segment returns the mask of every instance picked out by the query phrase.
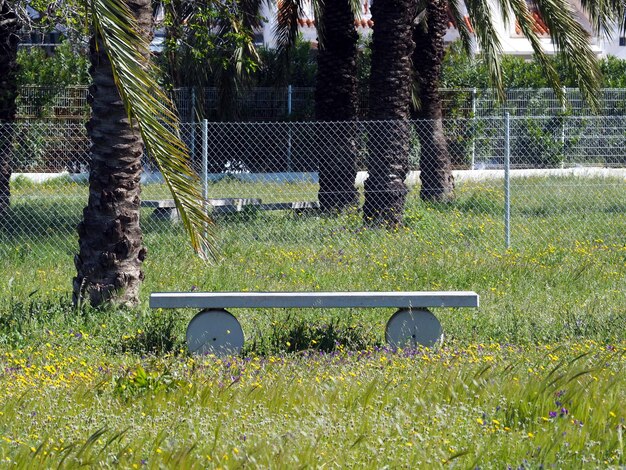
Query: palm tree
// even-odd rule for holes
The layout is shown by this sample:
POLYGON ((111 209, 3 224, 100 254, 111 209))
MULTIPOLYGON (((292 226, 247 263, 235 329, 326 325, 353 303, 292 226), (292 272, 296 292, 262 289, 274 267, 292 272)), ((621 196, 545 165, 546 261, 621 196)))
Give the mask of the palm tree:
MULTIPOLYGON (((491 3, 486 0, 467 0, 461 4, 444 0, 426 0, 421 21, 415 23, 413 34, 416 50, 413 56, 413 66, 418 92, 418 105, 414 116, 423 120, 418 127, 421 144, 420 170, 421 186, 420 197, 427 201, 445 201, 454 198, 454 184, 449 156, 443 130, 441 99, 437 91, 441 70, 444 51, 443 35, 446 31, 450 13, 460 33, 461 39, 468 53, 472 53, 474 40, 463 17, 467 13, 473 27, 485 61, 489 64, 491 82, 503 98, 502 79, 500 66, 501 48, 493 21, 494 11, 491 3)), ((512 13, 531 44, 536 58, 540 61, 555 91, 560 98, 564 99, 561 85, 553 65, 548 59, 534 29, 533 13, 538 13, 548 26, 550 35, 564 59, 566 66, 577 75, 580 87, 587 99, 593 106, 597 105, 598 70, 595 57, 589 47, 587 34, 576 20, 567 1, 563 0, 536 0, 532 2, 509 0, 499 0, 496 5, 506 21, 512 13)), ((581 6, 591 20, 595 34, 608 33, 613 25, 624 19, 624 4, 619 1, 598 2, 590 0, 582 0, 581 6)))
POLYGON ((358 195, 355 185, 357 171, 355 138, 356 128, 353 124, 357 118, 358 84, 356 72, 357 48, 358 35, 354 25, 354 7, 349 0, 321 1, 318 19, 318 43, 317 70, 315 94, 315 119, 322 122, 339 121, 348 123, 340 127, 340 133, 334 133, 324 127, 318 136, 319 173, 319 193, 318 198, 321 210, 327 212, 337 211, 358 205, 358 195))
POLYGON ((12 125, 2 126, 3 122, 11 123, 14 119, 16 114, 16 98, 18 93, 16 77, 18 68, 17 60, 18 32, 21 28, 21 22, 15 10, 8 0, 0 0, 0 216, 9 209, 10 199, 11 154, 12 144, 12 125))
POLYGON ((148 32, 151 27, 150 0, 89 0, 88 7, 95 34, 91 41, 92 77, 92 117, 88 125, 88 131, 92 140, 88 203, 83 213, 83 220, 78 226, 79 252, 75 259, 77 273, 73 283, 74 301, 79 304, 86 300, 95 306, 110 302, 134 306, 138 301, 138 289, 143 277, 141 267, 146 254, 139 223, 142 142, 159 167, 176 203, 195 250, 205 256, 211 254, 211 239, 206 229, 211 220, 202 209, 202 197, 198 190, 197 177, 189 168, 187 150, 178 136, 178 127, 172 104, 156 83, 156 73, 148 57, 148 32))
MULTIPOLYGON (((325 212, 334 212, 357 205, 358 195, 355 185, 357 171, 356 164, 357 151, 355 145, 356 126, 350 124, 357 120, 358 84, 356 69, 358 35, 355 29, 354 19, 361 7, 360 2, 353 0, 336 0, 330 1, 314 0, 313 5, 318 37, 318 48, 315 99, 315 119, 321 122, 347 122, 339 128, 340 132, 331 132, 337 127, 322 125, 317 129, 316 142, 316 152, 318 156, 319 191, 318 198, 321 210, 325 212)), ((284 0, 279 5, 276 34, 280 52, 286 53, 295 42, 297 35, 298 18, 303 14, 303 0, 284 0)))
POLYGON ((396 226, 401 223, 403 214, 406 195, 408 191, 404 182, 409 168, 409 106, 411 94, 411 57, 414 47, 412 36, 412 24, 417 12, 416 0, 376 0, 372 6, 372 15, 374 23, 372 42, 372 62, 370 80, 369 121, 394 121, 390 123, 371 123, 368 165, 368 177, 365 182, 365 200, 363 210, 365 224, 396 226))
MULTIPOLYGON (((442 56, 435 50, 443 44, 438 38, 440 25, 433 24, 442 19, 442 5, 432 0, 406 2, 399 0, 379 0, 372 7, 374 27, 371 84, 370 95, 371 119, 381 118, 376 108, 394 108, 388 113, 389 119, 404 119, 410 100, 403 90, 401 100, 391 100, 384 85, 388 82, 403 83, 411 79, 410 68, 407 73, 405 54, 397 54, 397 64, 390 64, 388 55, 374 52, 385 47, 402 47, 403 43, 414 43, 411 33, 406 33, 406 27, 424 20, 428 33, 430 53, 424 50, 414 56, 417 74, 432 75, 435 58, 442 56), (407 9, 412 9, 411 13, 398 20, 394 27, 389 28, 388 15, 393 3, 397 16, 407 9), (379 80, 379 76, 386 74, 388 70, 399 72, 395 79, 379 80), (420 59, 432 62, 422 66, 420 59), (426 18, 429 14, 433 16, 432 23, 426 18), (388 34, 397 39, 389 41, 388 34)), ((400 139, 407 140, 408 134, 399 123, 393 137, 385 139, 385 147, 378 141, 370 152, 369 169, 370 175, 366 183, 366 204, 364 208, 365 220, 395 225, 401 222, 406 190, 402 181, 406 173, 408 144, 401 145, 400 139)), ((578 77, 579 87, 592 106, 597 106, 597 89, 600 83, 598 65, 584 29, 576 20, 567 0, 534 0, 531 5, 545 21, 552 39, 567 66, 578 77)), ((470 18, 483 59, 487 63, 491 81, 503 99, 501 64, 502 49, 494 22, 493 6, 490 0, 465 0, 463 4, 470 18)), ((560 98, 564 99, 556 71, 543 49, 542 44, 535 30, 532 12, 526 0, 500 0, 495 5, 506 22, 515 17, 521 31, 528 39, 537 58, 560 98)), ((450 199, 453 183, 448 153, 423 152, 421 168, 425 168, 425 188, 420 194, 425 199, 450 199)), ((599 2, 586 0, 580 4, 588 11, 594 27, 606 30, 612 19, 623 18, 623 7, 619 1, 599 2)), ((448 6, 468 50, 472 48, 473 39, 464 21, 460 2, 450 2, 448 6)), ((422 108, 430 111, 437 120, 439 110, 427 103, 421 103, 422 108)), ((425 100, 433 94, 425 93, 419 96, 425 100)), ((429 136, 430 141, 435 142, 435 136, 429 136)), ((438 135, 437 145, 443 143, 438 135)))
POLYGON ((447 0, 426 0, 422 21, 416 22, 413 28, 412 38, 415 43, 415 50, 412 57, 412 63, 414 72, 418 105, 413 108, 412 117, 421 120, 417 123, 416 131, 420 141, 420 172, 421 186, 420 195, 423 200, 443 202, 452 197, 454 189, 454 181, 444 132, 441 97, 438 90, 444 52, 444 37, 448 24, 447 0))

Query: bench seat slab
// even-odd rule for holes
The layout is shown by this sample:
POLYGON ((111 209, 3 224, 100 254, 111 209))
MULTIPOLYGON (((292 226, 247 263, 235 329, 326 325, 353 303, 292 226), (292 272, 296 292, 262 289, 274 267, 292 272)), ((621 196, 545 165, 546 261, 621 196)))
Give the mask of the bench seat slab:
POLYGON ((417 291, 415 292, 218 292, 175 292, 153 293, 150 297, 150 308, 351 308, 369 308, 386 307, 409 308, 442 307, 479 307, 479 297, 475 292, 467 291, 417 291))

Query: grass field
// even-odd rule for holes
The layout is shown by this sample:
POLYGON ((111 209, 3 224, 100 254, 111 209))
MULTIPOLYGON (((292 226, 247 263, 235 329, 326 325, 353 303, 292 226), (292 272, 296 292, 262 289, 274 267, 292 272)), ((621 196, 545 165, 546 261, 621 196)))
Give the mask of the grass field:
MULTIPOLYGON (((626 183, 616 180, 555 178, 519 180, 512 187, 512 248, 505 249, 501 182, 466 183, 458 187, 458 201, 448 206, 424 205, 411 192, 404 227, 395 231, 364 229, 357 213, 333 217, 276 213, 249 213, 219 220, 216 232, 222 258, 209 267, 192 256, 179 226, 144 215, 144 237, 149 249, 142 299, 157 290, 472 290, 481 294, 481 309, 441 309, 436 312, 446 332, 446 344, 436 350, 390 351, 383 344, 384 324, 391 310, 236 310, 247 338, 244 354, 235 358, 189 357, 183 349, 184 328, 194 312, 149 311, 145 305, 135 310, 76 310, 69 300, 76 240, 73 231, 86 195, 84 186, 60 182, 34 186, 23 181, 15 184, 12 213, 0 226, 0 364, 0 462, 10 468, 98 466, 130 468, 281 467, 436 467, 452 465, 462 468, 618 467, 626 465, 624 434, 626 430, 626 183)), ((212 197, 261 196, 264 201, 315 200, 315 187, 282 186, 257 188, 223 181, 210 188, 212 197)), ((161 186, 146 186, 144 198, 165 197, 161 186)))

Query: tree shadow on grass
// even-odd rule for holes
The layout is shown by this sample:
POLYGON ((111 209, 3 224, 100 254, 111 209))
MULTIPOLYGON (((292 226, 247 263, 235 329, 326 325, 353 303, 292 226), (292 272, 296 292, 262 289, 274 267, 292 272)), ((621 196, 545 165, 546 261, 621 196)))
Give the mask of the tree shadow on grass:
POLYGON ((84 203, 80 201, 65 201, 61 204, 52 199, 35 198, 19 200, 13 203, 8 211, 0 220, 0 237, 11 239, 30 239, 34 240, 47 239, 53 236, 66 236, 76 233, 76 227, 80 220, 84 203))
POLYGON ((604 208, 604 212, 610 214, 625 214, 626 212, 626 203, 614 203, 616 204, 611 204, 607 206, 604 208))
POLYGON ((445 202, 425 202, 420 200, 419 195, 419 186, 412 189, 407 202, 407 209, 413 208, 417 209, 422 208, 430 208, 442 213, 449 213, 454 210, 467 214, 480 215, 501 216, 504 212, 504 196, 502 192, 497 190, 457 191, 457 197, 451 201, 445 202))

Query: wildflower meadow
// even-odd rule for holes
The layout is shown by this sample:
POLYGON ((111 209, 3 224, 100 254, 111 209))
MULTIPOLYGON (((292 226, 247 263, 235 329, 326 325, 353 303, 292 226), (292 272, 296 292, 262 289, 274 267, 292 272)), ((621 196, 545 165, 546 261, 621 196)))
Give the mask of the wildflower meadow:
MULTIPOLYGON (((502 239, 501 186, 487 182, 459 184, 457 201, 449 205, 425 204, 411 191, 403 227, 393 230, 364 228, 357 212, 331 217, 317 215, 237 214, 215 228, 220 258, 209 266, 190 253, 182 228, 170 221, 155 221, 143 231, 148 251, 141 307, 96 309, 70 302, 76 239, 73 229, 80 216, 80 186, 65 182, 39 186, 38 197, 18 199, 27 182, 16 182, 13 231, 0 233, 0 468, 295 468, 299 467, 374 468, 623 468, 626 464, 626 292, 626 223, 623 206, 603 207, 602 199, 563 183, 551 198, 538 198, 535 189, 545 180, 526 183, 526 197, 517 199, 511 248, 494 241, 502 239), (146 304, 149 293, 166 290, 248 291, 471 290, 481 295, 479 309, 433 309, 446 332, 443 343, 434 348, 392 350, 384 344, 384 327, 392 309, 236 309, 247 339, 243 353, 234 357, 191 356, 184 345, 185 328, 194 310, 150 310, 146 304), (42 197, 60 192, 57 185, 63 185, 65 213, 42 197), (37 219, 42 234, 30 239, 21 224, 37 219), (558 208, 586 204, 584 215, 558 208)), ((159 197, 160 187, 146 187, 145 197, 159 197)))

